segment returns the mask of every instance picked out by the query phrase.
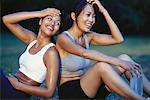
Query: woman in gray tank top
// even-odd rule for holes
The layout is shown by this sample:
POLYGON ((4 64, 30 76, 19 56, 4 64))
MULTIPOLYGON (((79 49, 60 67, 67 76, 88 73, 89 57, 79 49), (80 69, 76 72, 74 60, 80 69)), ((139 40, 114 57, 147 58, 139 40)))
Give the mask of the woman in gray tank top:
POLYGON ((141 74, 142 70, 139 64, 135 63, 128 55, 122 55, 118 57, 112 57, 104 54, 95 50, 89 50, 89 42, 90 44, 99 45, 108 45, 117 44, 123 41, 123 38, 120 31, 117 26, 112 19, 107 11, 98 0, 77 0, 78 2, 77 3, 71 11, 70 16, 72 20, 72 25, 69 29, 58 36, 57 43, 56 45, 60 55, 61 56, 62 66, 60 69, 61 79, 60 77, 59 95, 60 99, 70 99, 68 98, 74 99, 81 98, 85 99, 90 98, 104 98, 108 95, 110 91, 113 91, 124 97, 128 99, 143 99, 143 97, 137 94, 131 89, 130 88, 125 81, 123 81, 119 75, 123 73, 130 79, 132 73, 143 77, 144 91, 150 94, 150 88, 149 86, 150 84, 145 75, 141 74), (111 35, 101 34, 94 32, 90 30, 93 25, 95 22, 95 14, 96 10, 93 8, 97 7, 98 12, 102 13, 110 29, 111 33, 111 35), (88 69, 89 64, 89 60, 93 60, 97 62, 88 69))

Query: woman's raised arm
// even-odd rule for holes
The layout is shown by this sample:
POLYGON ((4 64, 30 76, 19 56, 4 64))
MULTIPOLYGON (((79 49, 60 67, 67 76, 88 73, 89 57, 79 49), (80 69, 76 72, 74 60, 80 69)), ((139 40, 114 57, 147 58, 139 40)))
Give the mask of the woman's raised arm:
POLYGON ((4 23, 11 32, 15 35, 21 40, 25 43, 28 44, 35 39, 36 39, 36 35, 31 31, 27 29, 26 29, 20 25, 18 23, 24 20, 30 19, 33 18, 40 18, 44 17, 48 15, 54 14, 58 14, 56 10, 55 12, 55 8, 49 8, 39 11, 27 11, 21 12, 10 14, 3 16, 3 21, 4 23))
POLYGON ((111 35, 102 34, 96 33, 94 32, 93 36, 91 37, 93 37, 91 42, 92 44, 101 45, 109 45, 119 43, 123 41, 124 40, 122 35, 119 29, 115 23, 112 19, 107 11, 100 2, 99 0, 87 0, 87 2, 92 3, 92 5, 96 4, 98 6, 99 10, 99 13, 100 11, 103 15, 108 25, 111 32, 111 35))

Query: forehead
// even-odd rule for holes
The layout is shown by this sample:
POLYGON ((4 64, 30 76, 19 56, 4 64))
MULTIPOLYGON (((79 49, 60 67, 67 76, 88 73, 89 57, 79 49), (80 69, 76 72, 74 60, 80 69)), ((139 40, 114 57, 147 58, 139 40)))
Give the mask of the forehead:
POLYGON ((94 13, 94 9, 92 5, 90 4, 88 4, 84 7, 83 12, 87 12, 94 13))
POLYGON ((55 16, 49 15, 47 16, 43 19, 51 18, 55 20, 60 21, 61 19, 61 17, 59 16, 55 16))

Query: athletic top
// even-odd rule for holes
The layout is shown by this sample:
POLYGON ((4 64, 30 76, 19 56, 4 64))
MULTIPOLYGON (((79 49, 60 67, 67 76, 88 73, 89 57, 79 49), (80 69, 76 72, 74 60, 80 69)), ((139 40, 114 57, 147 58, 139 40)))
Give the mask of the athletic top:
POLYGON ((31 54, 29 53, 29 49, 38 41, 36 40, 35 40, 31 42, 28 46, 25 52, 20 56, 19 61, 19 67, 20 65, 19 71, 20 71, 28 77, 37 82, 41 83, 45 80, 46 76, 46 73, 47 69, 43 61, 43 57, 45 53, 48 49, 49 48, 55 46, 53 43, 50 43, 44 46, 39 52, 35 54, 31 54))
MULTIPOLYGON (((86 59, 82 57, 72 54, 68 54, 68 55, 62 58, 61 57, 61 61, 62 67, 61 65, 60 72, 62 77, 70 74, 73 72, 74 74, 79 73, 86 71, 86 70, 90 63, 90 60, 88 59, 86 59)), ((89 45, 86 34, 84 34, 83 37, 85 41, 86 49, 89 49, 89 45)), ((72 41, 75 42, 75 40, 73 36, 67 31, 64 31, 65 34, 70 38, 71 38, 72 41)))

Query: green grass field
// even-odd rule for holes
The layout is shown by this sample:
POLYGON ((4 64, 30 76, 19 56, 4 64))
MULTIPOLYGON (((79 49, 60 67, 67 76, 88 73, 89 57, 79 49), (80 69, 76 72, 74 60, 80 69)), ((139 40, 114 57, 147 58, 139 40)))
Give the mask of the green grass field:
MULTIPOLYGON (((125 37, 125 42, 124 42, 120 44, 109 46, 91 46, 92 48, 90 49, 94 49, 99 51, 108 55, 115 56, 117 56, 123 53, 125 53, 131 56, 131 57, 142 65, 145 73, 148 78, 150 79, 150 74, 148 74, 148 71, 150 71, 150 37, 125 37)), ((8 74, 9 73, 15 73, 18 68, 18 58, 22 53, 25 50, 26 46, 26 45, 14 36, 10 34, 3 33, 2 35, 1 33, 0 48, 0 66, 4 71, 4 72, 8 74)), ((110 99, 115 98, 115 100, 118 98, 118 100, 121 98, 115 94, 111 94, 107 99, 110 99)))

